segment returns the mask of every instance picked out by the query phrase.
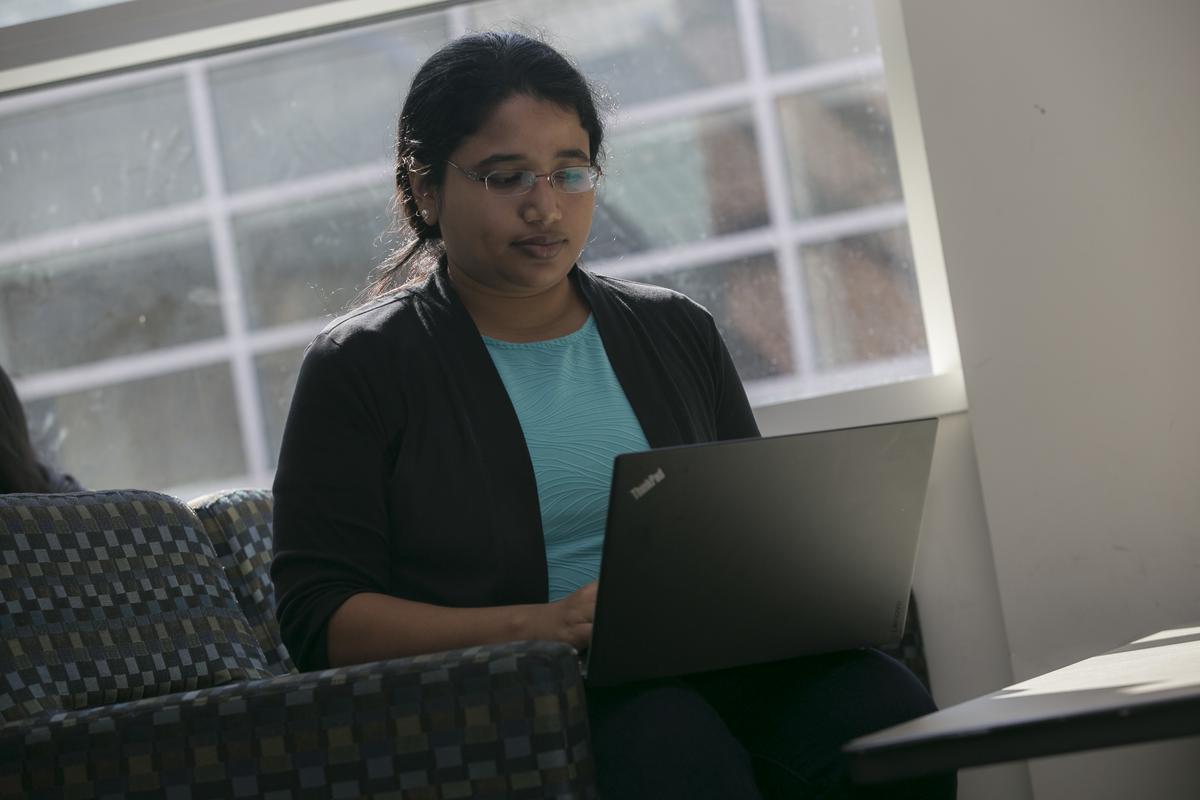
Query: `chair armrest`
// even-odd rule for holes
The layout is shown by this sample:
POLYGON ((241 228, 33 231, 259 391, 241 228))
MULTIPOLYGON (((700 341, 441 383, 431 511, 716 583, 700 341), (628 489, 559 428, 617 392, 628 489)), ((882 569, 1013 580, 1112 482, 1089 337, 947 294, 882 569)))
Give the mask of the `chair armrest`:
POLYGON ((70 712, 59 712, 0 726, 0 796, 78 797, 190 788, 179 796, 259 797, 277 791, 305 797, 355 797, 386 793, 407 798, 595 798, 594 775, 583 686, 574 649, 558 642, 516 642, 246 682, 70 712))

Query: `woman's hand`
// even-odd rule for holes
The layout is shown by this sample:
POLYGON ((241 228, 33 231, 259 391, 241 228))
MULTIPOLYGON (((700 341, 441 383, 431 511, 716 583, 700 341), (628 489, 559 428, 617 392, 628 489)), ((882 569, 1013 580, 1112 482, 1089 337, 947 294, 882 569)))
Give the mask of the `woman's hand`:
POLYGON ((481 645, 526 640, 548 640, 565 642, 579 650, 586 649, 590 642, 598 584, 593 582, 554 603, 465 608, 438 606, 375 593, 362 592, 351 596, 333 613, 328 625, 328 661, 332 665, 352 664, 481 645))
POLYGON ((560 600, 538 607, 538 613, 534 615, 533 627, 530 638, 564 641, 579 650, 587 649, 590 641, 596 601, 597 583, 593 581, 560 600))

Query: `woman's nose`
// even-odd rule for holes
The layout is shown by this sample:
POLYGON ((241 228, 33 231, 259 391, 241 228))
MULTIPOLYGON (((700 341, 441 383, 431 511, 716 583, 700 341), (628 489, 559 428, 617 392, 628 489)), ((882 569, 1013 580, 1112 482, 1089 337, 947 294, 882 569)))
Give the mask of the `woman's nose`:
POLYGON ((549 176, 538 176, 529 192, 524 196, 525 200, 522 211, 522 218, 525 222, 546 224, 556 221, 562 217, 559 202, 558 193, 550 183, 549 176))

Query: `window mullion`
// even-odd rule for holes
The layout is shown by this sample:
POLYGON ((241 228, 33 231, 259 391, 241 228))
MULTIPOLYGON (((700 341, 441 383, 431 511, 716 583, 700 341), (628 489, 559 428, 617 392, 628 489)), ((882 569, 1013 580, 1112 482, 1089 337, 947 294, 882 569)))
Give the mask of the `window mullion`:
POLYGON ((766 192, 770 225, 774 235, 776 258, 793 359, 793 373, 803 379, 815 371, 815 349, 807 319, 807 291, 801 278, 798 254, 790 242, 791 198, 786 180, 787 164, 774 105, 775 99, 768 87, 769 75, 765 40, 760 21, 760 11, 756 0, 734 0, 744 63, 753 98, 752 104, 756 141, 758 145, 763 182, 766 192))
POLYGON ((204 187, 209 229, 223 318, 230 347, 234 389, 247 470, 256 482, 267 483, 270 473, 265 430, 253 357, 247 337, 247 320, 229 209, 226 197, 214 117, 206 69, 202 62, 194 61, 187 65, 188 96, 196 139, 197 155, 204 187))

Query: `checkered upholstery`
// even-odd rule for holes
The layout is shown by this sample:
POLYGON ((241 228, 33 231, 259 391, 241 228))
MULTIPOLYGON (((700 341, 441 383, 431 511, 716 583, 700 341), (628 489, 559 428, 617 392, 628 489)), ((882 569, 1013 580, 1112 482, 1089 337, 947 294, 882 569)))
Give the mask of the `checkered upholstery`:
MULTIPOLYGON (((123 492, 0 496, 0 584, 6 609, 0 628, 0 766, 0 797, 333 798, 596 798, 584 693, 575 652, 563 643, 519 642, 295 675, 282 648, 265 659, 240 607, 270 610, 270 494, 238 492, 193 501, 208 525, 176 499, 148 492, 123 492), (238 652, 253 655, 238 667, 238 652)), ((274 629, 253 625, 260 637, 274 629)))
POLYGON ((209 690, 171 695, 0 726, 0 797, 33 797, 301 798, 384 797, 410 800, 596 797, 583 691, 574 651, 562 643, 524 642, 229 684, 209 690))
POLYGON ((179 500, 150 491, 0 495, 0 579, 4 608, 0 623, 0 718, 6 722, 49 712, 84 708, 269 676, 265 659, 198 519, 179 500))
POLYGON ((202 521, 242 609, 266 657, 268 666, 274 675, 297 671, 281 638, 275 614, 275 596, 269 573, 273 552, 272 519, 273 502, 270 490, 238 489, 209 494, 189 501, 189 505, 202 521))

